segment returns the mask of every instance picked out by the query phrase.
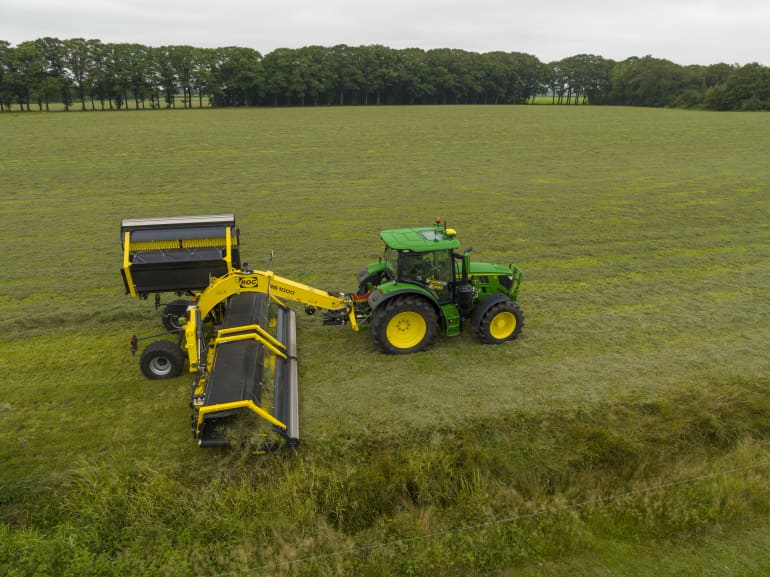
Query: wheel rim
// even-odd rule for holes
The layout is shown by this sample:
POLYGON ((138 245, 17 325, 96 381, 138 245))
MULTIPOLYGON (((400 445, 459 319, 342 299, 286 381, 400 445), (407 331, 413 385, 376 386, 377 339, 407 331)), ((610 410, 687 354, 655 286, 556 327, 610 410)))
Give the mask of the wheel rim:
POLYGON ((503 340, 511 336, 514 332, 517 325, 517 321, 515 316, 512 312, 504 311, 496 315, 491 321, 489 329, 490 334, 494 339, 503 340))
POLYGON ((156 357, 149 362, 149 367, 153 374, 160 376, 165 376, 171 373, 172 369, 172 364, 167 358, 163 357, 156 357))
POLYGON ((410 311, 406 311, 397 314, 390 320, 387 326, 386 334, 388 341, 394 348, 405 349, 411 348, 419 344, 423 339, 427 331, 427 325, 423 316, 416 312, 410 311))

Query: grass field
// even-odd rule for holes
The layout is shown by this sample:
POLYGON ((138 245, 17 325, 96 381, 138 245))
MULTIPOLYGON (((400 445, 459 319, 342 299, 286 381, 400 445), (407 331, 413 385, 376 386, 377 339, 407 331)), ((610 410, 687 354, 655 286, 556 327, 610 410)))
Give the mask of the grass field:
POLYGON ((770 317, 767 313, 770 281, 770 115, 617 108, 528 106, 208 110, 0 115, 0 234, 3 250, 0 271, 0 575, 276 575, 454 575, 760 575, 770 571, 770 317), (299 318, 301 449, 264 458, 197 449, 188 430, 189 377, 157 383, 144 380, 128 346, 129 334, 152 334, 160 324, 152 305, 122 295, 119 232, 120 218, 224 212, 238 215, 244 260, 263 269, 271 257, 277 273, 328 290, 353 290, 357 270, 380 255, 379 229, 426 224, 443 215, 476 259, 517 264, 525 271, 520 301, 527 320, 520 340, 498 347, 480 346, 470 331, 456 339, 440 338, 431 352, 401 358, 377 354, 366 335, 299 318))

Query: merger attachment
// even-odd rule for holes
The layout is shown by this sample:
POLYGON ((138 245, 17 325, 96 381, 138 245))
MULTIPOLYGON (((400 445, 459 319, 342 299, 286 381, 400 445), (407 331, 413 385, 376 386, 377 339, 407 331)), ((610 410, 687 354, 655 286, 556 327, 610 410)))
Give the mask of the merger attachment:
POLYGON ((221 447, 229 445, 224 426, 245 412, 252 412, 272 425, 273 430, 280 434, 288 446, 295 447, 299 445, 296 356, 296 333, 293 310, 278 305, 276 316, 278 329, 275 338, 261 327, 269 322, 270 299, 264 294, 247 292, 229 297, 224 321, 213 339, 208 343, 195 343, 209 348, 206 356, 208 362, 199 364, 193 389, 192 414, 193 433, 201 447, 221 447), (264 408, 271 390, 266 385, 266 372, 272 367, 274 372, 273 413, 264 408))
MULTIPOLYGON (((271 271, 256 271, 240 264, 239 235, 233 214, 203 216, 127 219, 121 221, 121 239, 123 250, 122 276, 126 293, 142 299, 155 292, 158 307, 162 291, 190 297, 168 303, 163 313, 163 323, 168 332, 153 336, 160 337, 172 334, 178 337, 178 342, 162 339, 145 346, 140 359, 143 374, 152 380, 178 377, 186 363, 194 375, 192 390, 192 430, 201 447, 222 447, 230 444, 230 423, 254 413, 290 448, 299 445, 298 378, 295 312, 279 299, 287 299, 304 304, 307 310, 323 309, 339 324, 350 324, 356 329, 356 318, 348 295, 320 290, 276 275, 271 271)), ((133 336, 130 341, 134 353, 140 340, 133 336)))

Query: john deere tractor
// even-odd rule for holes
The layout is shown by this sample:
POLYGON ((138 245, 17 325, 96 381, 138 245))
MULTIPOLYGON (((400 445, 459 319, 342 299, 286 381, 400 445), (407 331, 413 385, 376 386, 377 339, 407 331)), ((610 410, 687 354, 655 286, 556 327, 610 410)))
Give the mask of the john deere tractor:
POLYGON ((483 344, 497 344, 516 339, 523 327, 523 314, 516 301, 522 276, 521 270, 513 264, 503 265, 470 261, 471 247, 459 254, 455 251, 460 247, 455 232, 437 217, 433 227, 395 229, 380 232, 385 245, 385 255, 378 262, 370 264, 358 274, 359 289, 353 299, 359 325, 369 327, 374 344, 386 354, 404 354, 426 350, 432 345, 440 330, 450 337, 459 334, 466 319, 483 344))

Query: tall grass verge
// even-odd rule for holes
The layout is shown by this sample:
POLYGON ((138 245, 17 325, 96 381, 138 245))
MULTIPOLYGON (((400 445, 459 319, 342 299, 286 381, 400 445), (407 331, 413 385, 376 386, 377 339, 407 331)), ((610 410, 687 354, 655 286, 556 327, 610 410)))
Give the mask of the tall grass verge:
POLYGON ((545 574, 558 575, 574 561, 590 565, 589 551, 606 556, 603 563, 621 564, 630 551, 647 552, 654 546, 669 550, 676 560, 683 544, 707 546, 713 535, 734 536, 770 519, 770 444, 770 395, 767 381, 734 383, 715 390, 671 391, 654 401, 629 399, 595 406, 590 411, 566 408, 545 413, 517 412, 488 421, 462 423, 455 427, 394 433, 385 437, 333 438, 323 444, 310 442, 300 451, 255 458, 243 453, 218 454, 215 465, 196 470, 169 464, 158 468, 119 453, 105 463, 79 462, 64 482, 48 488, 58 496, 37 506, 33 503, 20 519, 4 518, 0 562, 8 575, 211 575, 232 573, 282 575, 432 575, 477 575, 547 566, 545 574))

